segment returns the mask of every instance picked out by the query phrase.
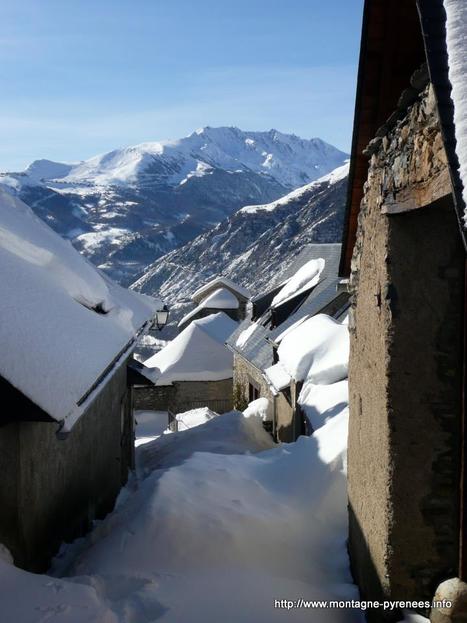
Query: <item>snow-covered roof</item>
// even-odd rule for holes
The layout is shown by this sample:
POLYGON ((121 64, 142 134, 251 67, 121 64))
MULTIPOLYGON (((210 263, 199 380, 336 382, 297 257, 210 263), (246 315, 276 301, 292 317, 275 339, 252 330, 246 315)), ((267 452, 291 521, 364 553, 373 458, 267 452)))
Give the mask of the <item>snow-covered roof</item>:
POLYGON ((167 385, 177 381, 212 381, 232 378, 233 362, 233 356, 224 343, 237 327, 237 323, 230 318, 222 311, 194 321, 187 326, 180 334, 163 349, 145 361, 145 366, 152 369, 151 378, 158 385, 167 385))
POLYGON ((199 307, 204 308, 231 309, 239 309, 239 302, 238 300, 231 291, 225 288, 218 288, 201 301, 199 307))
POLYGON ((291 377, 279 362, 263 371, 268 382, 276 392, 281 390, 289 386, 291 381, 291 377))
POLYGON ((246 288, 235 283, 231 279, 222 276, 218 276, 202 286, 193 293, 192 299, 197 302, 201 301, 211 290, 219 288, 226 288, 235 292, 245 299, 249 299, 251 295, 250 291, 246 288))
POLYGON ((203 309, 239 309, 239 300, 231 291, 225 288, 218 288, 201 300, 197 307, 192 310, 181 319, 178 325, 180 327, 186 324, 189 320, 197 315, 203 309))
POLYGON ((0 361, 0 375, 58 422, 66 419, 65 426, 72 426, 87 405, 84 398, 106 371, 111 363, 115 363, 141 328, 161 305, 160 301, 124 289, 103 276, 66 241, 54 232, 23 203, 0 188, 0 342, 2 346, 0 361))
POLYGON ((349 345, 348 326, 343 324, 324 314, 319 314, 307 320, 283 337, 278 349, 279 363, 287 374, 298 382, 307 379, 317 384, 330 384, 347 377, 348 367, 349 345))
MULTIPOLYGON (((454 114, 455 132, 457 144, 456 151, 459 161, 459 171, 463 186, 463 194, 464 204, 467 205, 467 82, 466 78, 467 74, 467 3, 463 0, 444 0, 444 5, 447 17, 446 27, 447 33, 447 44, 449 68, 449 77, 452 87, 451 97, 454 103, 454 114)), ((467 224, 467 211, 464 216, 464 223, 467 224)))
POLYGON ((309 261, 296 272, 285 284, 272 300, 271 307, 276 307, 306 291, 317 284, 325 265, 325 260, 322 258, 316 258, 309 261))

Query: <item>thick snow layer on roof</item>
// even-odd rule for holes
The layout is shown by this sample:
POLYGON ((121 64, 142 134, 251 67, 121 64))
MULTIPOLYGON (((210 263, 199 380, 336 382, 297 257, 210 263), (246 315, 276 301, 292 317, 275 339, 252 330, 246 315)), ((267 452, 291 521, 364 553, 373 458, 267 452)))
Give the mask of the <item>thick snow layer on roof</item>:
POLYGON ((294 297, 316 285, 319 281, 320 275, 324 268, 325 262, 323 258, 318 258, 309 261, 298 270, 287 282, 284 286, 273 299, 271 303, 271 307, 276 307, 289 299, 294 297))
POLYGON ((225 288, 219 288, 215 290, 205 298, 203 298, 199 305, 200 308, 234 309, 239 309, 239 302, 237 297, 229 290, 225 288))
MULTIPOLYGON (((457 144, 456 151, 459 159, 461 179, 464 187, 463 194, 464 202, 467 206, 467 82, 466 78, 467 74, 467 3, 463 0, 443 0, 447 16, 447 44, 449 64, 449 78, 452 85, 452 97, 454 104, 454 119, 457 144)), ((464 221, 467 225, 467 210, 464 221)))
POLYGON ((0 375, 56 420, 74 422, 84 408, 76 405, 82 398, 161 305, 159 301, 124 289, 104 277, 71 246, 32 213, 26 205, 0 188, 0 342, 3 350, 0 359, 0 375))
POLYGON ((225 288, 218 288, 201 300, 197 307, 184 316, 179 322, 177 326, 182 326, 187 323, 190 319, 194 317, 202 310, 207 308, 218 309, 239 309, 239 301, 231 291, 225 288))
POLYGON ((284 368, 282 364, 279 362, 272 366, 265 369, 264 373, 268 382, 276 392, 280 391, 285 388, 289 386, 292 379, 290 375, 284 368))
POLYGON ((248 300, 251 296, 250 291, 246 288, 237 284, 230 279, 226 277, 222 276, 218 276, 202 286, 192 294, 192 299, 196 301, 201 301, 202 298, 213 289, 215 289, 218 287, 226 287, 236 292, 248 300))
POLYGON ((311 424, 315 431, 328 421, 348 408, 348 381, 345 379, 328 385, 317 385, 308 380, 305 381, 298 398, 298 402, 311 424))
POLYGON ((192 322, 172 341, 163 349, 145 361, 145 365, 152 370, 152 377, 157 385, 168 385, 175 381, 196 381, 219 380, 232 378, 233 356, 224 343, 237 327, 237 323, 232 320, 223 311, 192 322))
POLYGON ((287 334, 282 340, 278 349, 279 361, 289 375, 297 381, 308 379, 312 382, 318 384, 328 384, 336 382, 347 377, 348 366, 349 344, 348 327, 323 314, 318 314, 301 324, 293 331, 287 334))
POLYGON ((314 181, 298 188, 277 200, 268 204, 254 205, 246 206, 240 209, 240 212, 247 213, 255 213, 261 211, 273 211, 278 208, 288 204, 290 201, 298 199, 307 193, 312 189, 322 184, 333 185, 347 176, 349 172, 349 161, 346 161, 345 164, 340 166, 329 173, 314 181))

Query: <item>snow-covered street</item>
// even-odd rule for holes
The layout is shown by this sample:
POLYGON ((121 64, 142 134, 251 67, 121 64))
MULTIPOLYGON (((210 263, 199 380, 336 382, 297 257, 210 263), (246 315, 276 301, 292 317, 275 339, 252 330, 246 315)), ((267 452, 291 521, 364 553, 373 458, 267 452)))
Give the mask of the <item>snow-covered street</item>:
POLYGON ((347 524, 346 511, 345 456, 347 409, 341 410, 309 438, 301 437, 295 444, 274 445, 253 407, 248 418, 235 411, 212 419, 203 424, 177 433, 164 435, 139 446, 137 474, 122 492, 116 510, 96 526, 88 538, 67 547, 53 565, 53 577, 29 574, 13 567, 5 560, 0 562, 0 598, 5 620, 36 623, 54 622, 145 623, 151 621, 195 622, 216 621, 361 621, 361 614, 343 610, 275 609, 273 600, 294 599, 358 599, 358 594, 350 576, 345 544, 347 524), (17 598, 20 585, 22 600, 17 598))

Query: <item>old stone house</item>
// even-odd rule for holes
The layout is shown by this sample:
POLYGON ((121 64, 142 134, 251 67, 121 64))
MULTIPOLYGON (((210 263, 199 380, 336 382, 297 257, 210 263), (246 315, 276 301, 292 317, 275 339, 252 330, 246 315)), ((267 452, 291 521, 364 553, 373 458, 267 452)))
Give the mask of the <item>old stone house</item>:
POLYGON ((250 292, 245 288, 234 283, 233 281, 226 277, 219 276, 205 284, 193 293, 191 297, 196 306, 182 318, 178 324, 179 331, 183 331, 192 321, 222 311, 235 321, 239 321, 245 319, 247 302, 250 298, 250 292))
POLYGON ((140 409, 168 411, 171 416, 196 408, 207 407, 219 413, 230 411, 233 405, 232 396, 233 355, 225 346, 225 342, 237 327, 237 323, 221 311, 216 314, 193 320, 177 337, 161 350, 144 362, 144 368, 139 371, 152 382, 148 385, 139 384, 135 389, 135 405, 140 409))
POLYGON ((87 530, 91 522, 110 511, 133 463, 133 421, 131 384, 135 374, 131 369, 131 355, 137 339, 150 325, 159 303, 153 299, 127 291, 99 274, 83 257, 34 215, 25 204, 0 189, 0 260, 2 275, 0 282, 0 390, 2 401, 0 417, 0 543, 10 550, 16 565, 32 571, 46 571, 52 556, 64 540, 72 540, 87 530))
MULTIPOLYGON (((457 577, 466 580, 465 525, 465 293, 465 232, 462 221, 464 207, 454 120, 446 32, 446 12, 441 0, 369 0, 365 2, 345 229, 340 270, 341 277, 348 278, 352 301, 349 323, 351 338, 349 373, 350 411, 348 460, 349 546, 352 570, 364 599, 431 601, 440 582, 457 577)), ((373 610, 367 615, 373 621, 398 620, 398 614, 373 610)), ((463 36, 467 41, 467 11, 458 3, 464 13, 463 36)), ((433 610, 432 621, 459 620, 439 618, 442 613, 433 610)))
POLYGON ((235 407, 240 408, 260 397, 268 398, 269 407, 268 419, 271 424, 271 431, 277 440, 291 442, 307 430, 305 418, 297 402, 300 387, 291 379, 269 374, 277 359, 277 348, 287 331, 314 315, 324 313, 334 316, 343 314, 348 304, 348 293, 339 289, 338 268, 341 244, 312 244, 305 247, 269 291, 253 299, 251 314, 230 337, 227 344, 234 354, 234 367, 233 382, 235 407), (319 266, 318 273, 314 274, 314 266, 319 266), (299 287, 293 288, 295 282, 299 287))

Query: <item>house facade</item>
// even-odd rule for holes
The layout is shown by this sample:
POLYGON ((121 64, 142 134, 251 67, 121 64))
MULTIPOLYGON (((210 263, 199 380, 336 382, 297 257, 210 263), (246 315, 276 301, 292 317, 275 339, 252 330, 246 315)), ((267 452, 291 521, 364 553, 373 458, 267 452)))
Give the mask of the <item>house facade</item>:
POLYGON ((2 231, 0 250, 2 273, 0 304, 0 389, 3 405, 0 417, 0 541, 11 553, 17 566, 36 572, 44 572, 63 541, 70 541, 85 533, 94 519, 101 518, 113 508, 113 504, 133 465, 132 352, 138 338, 150 325, 160 302, 127 291, 103 277, 66 242, 41 221, 21 202, 0 189, 0 219, 2 231))
POLYGON ((193 320, 176 338, 160 351, 145 361, 143 374, 149 379, 150 384, 140 385, 134 388, 136 408, 160 411, 168 411, 171 415, 206 406, 220 414, 231 410, 233 406, 232 394, 233 358, 232 353, 225 347, 225 342, 237 327, 236 323, 222 311, 211 315, 193 320))
MULTIPOLYGON (((404 2, 369 0, 365 2, 345 233, 340 270, 341 277, 348 277, 352 303, 349 318, 350 344, 349 383, 350 414, 348 460, 349 549, 353 574, 364 599, 381 600, 431 601, 440 583, 453 577, 466 581, 465 538, 465 449, 465 233, 462 222, 463 201, 456 146, 446 43, 446 16, 442 2, 404 2)), ((398 620, 400 614, 373 610, 367 614, 370 621, 398 620)), ((432 621, 462 620, 438 618, 441 613, 433 610, 432 621)), ((444 593, 441 585, 438 598, 448 597, 444 593)))
POLYGON ((348 292, 340 291, 338 273, 341 244, 311 244, 304 249, 278 279, 270 291, 253 299, 251 317, 245 320, 227 342, 234 355, 233 391, 235 407, 241 409, 256 398, 267 398, 269 427, 275 439, 286 442, 294 441, 299 435, 309 431, 309 426, 298 403, 301 386, 289 377, 277 380, 268 373, 277 362, 277 350, 281 341, 290 329, 320 312, 334 316, 342 315, 348 304, 348 292), (314 269, 317 265, 318 271, 314 276, 314 269))

